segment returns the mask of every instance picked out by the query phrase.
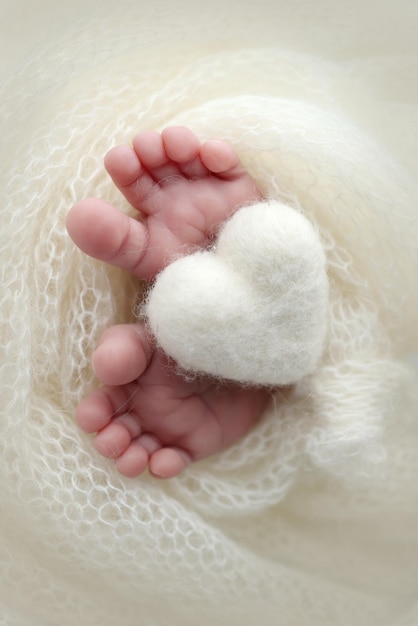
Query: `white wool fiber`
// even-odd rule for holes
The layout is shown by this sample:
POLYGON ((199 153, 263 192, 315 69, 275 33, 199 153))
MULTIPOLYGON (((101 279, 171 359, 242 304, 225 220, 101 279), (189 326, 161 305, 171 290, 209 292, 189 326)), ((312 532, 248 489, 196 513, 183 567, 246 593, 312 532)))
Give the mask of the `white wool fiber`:
POLYGON ((325 257, 320 241, 307 219, 293 209, 274 200, 242 208, 222 227, 214 251, 198 252, 174 261, 159 275, 148 297, 145 312, 158 344, 182 368, 244 383, 272 386, 291 384, 314 372, 322 355, 326 335, 328 286, 325 264, 325 257))
POLYGON ((322 0, 315 3, 239 0, 206 3, 123 0, 116 9, 110 0, 64 3, 19 1, 2 3, 1 177, 0 433, 0 626, 254 626, 415 626, 418 622, 418 380, 415 357, 418 351, 417 141, 418 115, 416 5, 405 0, 394 3, 322 0), (324 251, 329 286, 326 343, 314 371, 288 390, 276 394, 262 419, 245 438, 224 453, 191 466, 178 478, 162 483, 148 476, 127 480, 93 450, 91 438, 80 431, 73 418, 78 401, 97 386, 89 361, 100 333, 112 323, 133 321, 138 304, 138 281, 81 254, 65 233, 65 216, 74 201, 97 195, 126 211, 132 211, 103 171, 104 152, 144 129, 161 129, 170 124, 187 124, 203 139, 219 137, 230 141, 267 199, 287 205, 312 224, 324 251), (35 45, 42 34, 45 45, 35 45))

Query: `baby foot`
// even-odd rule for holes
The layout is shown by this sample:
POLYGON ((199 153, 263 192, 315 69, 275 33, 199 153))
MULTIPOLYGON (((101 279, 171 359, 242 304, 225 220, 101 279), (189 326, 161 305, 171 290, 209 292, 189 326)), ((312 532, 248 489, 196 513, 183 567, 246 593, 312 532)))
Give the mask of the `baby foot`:
POLYGON ((96 433, 94 444, 99 453, 106 457, 114 459, 119 472, 128 477, 137 477, 148 467, 151 473, 157 478, 170 478, 180 473, 189 463, 217 453, 234 443, 250 429, 262 413, 269 399, 268 393, 264 390, 243 389, 236 385, 215 386, 207 380, 186 381, 174 372, 165 354, 151 345, 148 334, 141 325, 121 325, 106 330, 94 355, 95 371, 102 382, 121 383, 108 385, 93 393, 80 404, 77 411, 77 419, 81 428, 88 433, 96 433))
MULTIPOLYGON (((139 213, 138 219, 130 218, 109 204, 94 198, 80 202, 72 208, 67 219, 68 230, 75 243, 87 254, 132 272, 150 281, 176 255, 188 245, 205 247, 216 233, 218 226, 238 208, 260 198, 255 183, 245 171, 232 147, 225 142, 212 140, 202 144, 192 132, 184 128, 167 128, 163 133, 147 132, 135 137, 132 147, 120 146, 110 151, 105 158, 105 165, 115 184, 139 213)), ((215 385, 207 380, 187 382, 168 367, 168 357, 151 345, 143 327, 138 325, 114 326, 105 332, 92 360, 97 377, 104 386, 86 398, 78 407, 77 418, 82 429, 89 433, 96 433, 95 446, 101 454, 114 459, 119 471, 130 478, 141 474, 147 466, 155 476, 169 478, 181 472, 189 462, 214 454, 229 446, 246 433, 261 415, 269 399, 269 394, 264 390, 243 389, 233 384, 215 385)))
POLYGON ((191 130, 181 127, 169 127, 161 133, 150 131, 141 133, 134 138, 132 146, 119 146, 109 151, 105 158, 105 166, 115 184, 134 208, 139 212, 138 219, 128 217, 109 204, 94 197, 77 203, 67 215, 67 228, 76 245, 89 255, 127 270, 149 281, 180 252, 187 252, 186 246, 205 246, 216 233, 217 227, 241 205, 260 199, 260 194, 254 182, 242 166, 233 148, 224 141, 212 140, 202 143, 191 130))

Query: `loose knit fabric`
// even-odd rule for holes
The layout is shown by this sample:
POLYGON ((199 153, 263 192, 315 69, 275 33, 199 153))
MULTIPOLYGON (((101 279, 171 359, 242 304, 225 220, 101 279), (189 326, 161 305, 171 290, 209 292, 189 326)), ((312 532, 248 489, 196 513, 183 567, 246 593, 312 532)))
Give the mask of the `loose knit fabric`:
MULTIPOLYGON (((33 15, 32 38, 42 24, 50 38, 12 69, 4 67, 1 99, 1 187, 0 426, 0 626, 254 626, 415 626, 418 622, 418 381, 415 356, 418 352, 417 115, 415 7, 401 0, 392 8, 377 2, 257 2, 170 3, 122 1, 117 14, 109 1, 73 2, 62 10, 79 12, 80 21, 59 22, 61 3, 15 3, 8 12, 28 24, 33 15), (163 483, 148 476, 127 480, 93 450, 91 438, 79 430, 73 417, 78 402, 97 385, 89 362, 100 332, 113 323, 134 321, 141 301, 139 282, 78 252, 65 232, 65 217, 72 204, 86 196, 99 196, 128 212, 132 211, 105 174, 101 160, 108 149, 144 129, 161 129, 170 124, 188 125, 202 139, 219 137, 231 142, 266 199, 285 207, 311 228, 322 252, 327 286, 325 330, 314 363, 292 387, 274 394, 265 415, 246 437, 218 456, 190 466, 180 477, 163 483)), ((268 373, 271 355, 269 342, 259 366, 268 373)), ((248 327, 269 323, 246 311, 248 327)), ((222 255, 222 244, 210 255, 222 255)), ((252 256, 246 269, 258 263, 252 256)))

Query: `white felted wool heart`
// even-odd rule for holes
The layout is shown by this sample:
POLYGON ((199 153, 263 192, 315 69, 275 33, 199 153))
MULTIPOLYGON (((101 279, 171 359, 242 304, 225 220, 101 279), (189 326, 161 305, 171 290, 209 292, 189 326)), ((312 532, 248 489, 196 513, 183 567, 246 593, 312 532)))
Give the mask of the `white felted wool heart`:
POLYGON ((242 208, 222 227, 215 249, 195 253, 178 259, 162 271, 148 297, 145 308, 149 324, 159 346, 184 369, 251 384, 282 385, 293 383, 315 370, 323 351, 326 333, 328 286, 324 251, 318 236, 311 223, 296 210, 279 202, 271 200, 242 208))

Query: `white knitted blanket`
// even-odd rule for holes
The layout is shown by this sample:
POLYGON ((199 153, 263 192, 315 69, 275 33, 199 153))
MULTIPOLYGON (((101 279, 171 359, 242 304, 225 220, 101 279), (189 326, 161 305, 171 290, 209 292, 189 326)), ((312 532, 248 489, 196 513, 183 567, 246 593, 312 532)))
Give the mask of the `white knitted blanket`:
POLYGON ((93 0, 85 10, 93 19, 83 19, 83 3, 74 2, 81 21, 60 24, 60 3, 9 3, 7 17, 43 23, 49 39, 33 49, 17 67, 4 63, 0 110, 1 135, 0 324, 0 626, 254 626, 418 626, 418 375, 413 359, 418 350, 418 235, 417 144, 418 112, 416 10, 413 3, 350 2, 282 3, 269 0, 198 3, 124 1, 116 11, 111 2, 93 0), (139 286, 134 279, 85 256, 75 248, 65 231, 65 214, 75 201, 94 194, 130 211, 103 171, 102 157, 112 145, 129 141, 134 133, 175 123, 190 126, 201 138, 222 137, 230 141, 266 196, 292 206, 309 219, 318 231, 325 252, 330 292, 326 349, 315 372, 274 403, 259 424, 232 449, 188 468, 181 477, 162 483, 146 475, 132 481, 117 474, 110 462, 98 456, 73 419, 76 405, 96 384, 89 361, 99 334, 112 323, 133 320, 139 286))

